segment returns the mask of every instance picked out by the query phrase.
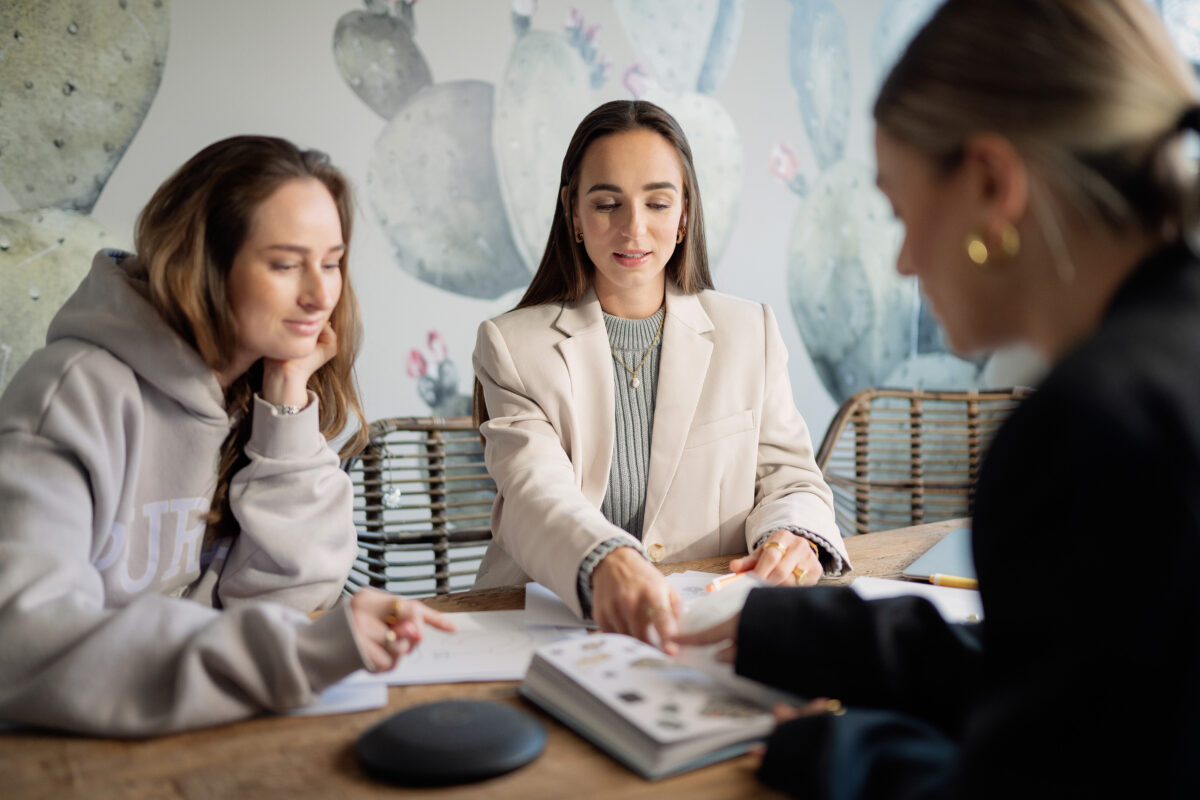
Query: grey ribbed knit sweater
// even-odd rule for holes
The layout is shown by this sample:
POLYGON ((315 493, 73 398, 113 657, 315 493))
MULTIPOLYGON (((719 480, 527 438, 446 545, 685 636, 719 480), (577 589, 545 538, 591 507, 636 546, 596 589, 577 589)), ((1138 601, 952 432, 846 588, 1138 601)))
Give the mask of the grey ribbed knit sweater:
POLYGON ((612 350, 631 369, 637 369, 638 387, 631 386, 632 377, 616 358, 612 359, 615 393, 614 448, 607 491, 600 510, 608 520, 640 539, 642 531, 653 419, 662 340, 661 335, 655 339, 665 312, 661 307, 655 315, 641 320, 621 318, 604 313, 604 320, 612 350))

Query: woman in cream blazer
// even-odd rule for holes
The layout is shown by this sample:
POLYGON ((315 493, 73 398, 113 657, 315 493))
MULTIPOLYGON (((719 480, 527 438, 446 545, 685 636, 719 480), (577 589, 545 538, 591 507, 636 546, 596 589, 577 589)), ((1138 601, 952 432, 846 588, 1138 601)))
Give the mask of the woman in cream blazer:
POLYGON ((787 355, 770 307, 712 292, 706 259, 702 214, 690 151, 680 128, 664 110, 643 101, 620 101, 603 105, 582 121, 564 159, 558 207, 541 267, 517 309, 480 325, 475 355, 476 401, 488 468, 499 486, 491 521, 494 538, 480 569, 476 589, 537 579, 579 613, 592 612, 601 627, 644 637, 652 625, 665 642, 673 636, 679 599, 652 564, 752 551, 732 567, 756 572, 773 583, 812 584, 824 573, 839 574, 850 566, 833 516, 831 495, 815 462, 808 429, 793 403, 786 366, 787 355), (640 530, 625 531, 600 511, 612 477, 619 379, 637 388, 645 360, 657 361, 657 386, 650 388, 649 450, 644 476, 644 507, 640 530), (620 358, 611 343, 605 317, 644 320, 661 313, 658 331, 641 361, 620 358))

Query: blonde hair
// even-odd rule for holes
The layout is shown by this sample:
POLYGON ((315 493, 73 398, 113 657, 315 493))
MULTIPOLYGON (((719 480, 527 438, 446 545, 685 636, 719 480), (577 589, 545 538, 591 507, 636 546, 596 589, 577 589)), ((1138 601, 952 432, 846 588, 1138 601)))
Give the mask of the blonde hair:
MULTIPOLYGON (((946 169, 956 166, 969 136, 983 132, 999 134, 1011 142, 1035 173, 1034 191, 1043 196, 1042 187, 1060 200, 1059 209, 1074 213, 1102 234, 1114 235, 1140 228, 1170 240, 1195 224, 1191 200, 1196 184, 1180 147, 1184 116, 1196 103, 1195 79, 1189 67, 1174 49, 1160 19, 1142 0, 948 0, 919 32, 886 79, 874 106, 874 120, 894 137, 915 148, 946 169)), ((1042 225, 1056 225, 1040 208, 1042 225)))
MULTIPOLYGON (((300 149, 284 139, 258 136, 237 136, 214 143, 196 154, 161 185, 139 215, 135 230, 135 250, 148 278, 151 303, 177 335, 194 347, 208 367, 219 371, 231 361, 238 338, 225 288, 234 257, 248 236, 256 209, 282 185, 290 180, 317 180, 328 190, 338 210, 346 252, 341 256, 342 290, 329 320, 337 336, 338 353, 310 377, 309 387, 319 399, 319 428, 327 440, 343 432, 352 415, 359 427, 340 449, 344 459, 364 446, 367 428, 355 386, 354 365, 362 335, 359 309, 347 268, 353 216, 353 197, 347 180, 320 151, 300 149)), ((243 451, 250 435, 252 394, 261 390, 261 361, 233 382, 226 391, 226 408, 237 421, 223 445, 209 515, 209 536, 237 534, 237 524, 229 508, 228 491, 231 478, 248 460, 243 451)))

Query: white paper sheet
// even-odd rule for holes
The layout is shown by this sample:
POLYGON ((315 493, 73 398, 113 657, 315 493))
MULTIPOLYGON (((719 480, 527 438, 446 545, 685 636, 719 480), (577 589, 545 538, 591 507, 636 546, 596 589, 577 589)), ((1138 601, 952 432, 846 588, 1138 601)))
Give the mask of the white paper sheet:
POLYGON ((873 599, 912 595, 925 597, 931 601, 946 620, 950 622, 975 622, 983 619, 983 610, 979 593, 975 590, 939 586, 917 582, 868 577, 859 577, 852 582, 851 588, 865 599, 873 599))
POLYGON ((380 708, 387 705, 387 685, 382 683, 365 683, 344 679, 326 689, 312 705, 280 713, 284 716, 310 716, 349 713, 380 708))
POLYGON ((357 683, 414 684, 519 680, 524 677, 534 650, 539 646, 585 632, 582 627, 526 627, 524 611, 480 611, 445 614, 459 629, 453 634, 426 627, 422 642, 414 651, 404 656, 393 670, 379 673, 357 672, 347 679, 357 683))
MULTIPOLYGON (((586 626, 595 629, 595 623, 585 622, 575 615, 561 599, 547 588, 539 583, 527 583, 526 587, 525 604, 525 624, 530 627, 551 626, 586 626)), ((719 575, 712 573, 690 570, 684 572, 668 575, 667 580, 679 593, 685 609, 695 599, 705 594, 705 587, 719 575)))
POLYGON ((561 599, 545 586, 535 582, 525 584, 525 625, 532 627, 552 626, 563 627, 583 627, 596 628, 595 623, 586 622, 576 615, 561 599))

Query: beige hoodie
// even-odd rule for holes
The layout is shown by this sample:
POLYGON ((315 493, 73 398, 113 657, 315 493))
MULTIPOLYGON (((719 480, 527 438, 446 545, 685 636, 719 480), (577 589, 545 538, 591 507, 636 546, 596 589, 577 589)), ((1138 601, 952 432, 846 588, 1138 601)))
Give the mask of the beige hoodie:
POLYGON ((50 325, 47 347, 31 356, 0 398, 0 719, 102 735, 137 736, 209 725, 307 704, 319 690, 364 665, 343 607, 310 624, 307 612, 335 604, 356 553, 351 484, 318 429, 316 399, 298 416, 277 416, 272 406, 256 398, 246 467, 234 476, 229 495, 241 534, 202 555, 205 513, 215 485, 218 451, 230 428, 218 382, 194 349, 175 336, 147 301, 134 257, 115 251, 99 252, 90 272, 50 325))

